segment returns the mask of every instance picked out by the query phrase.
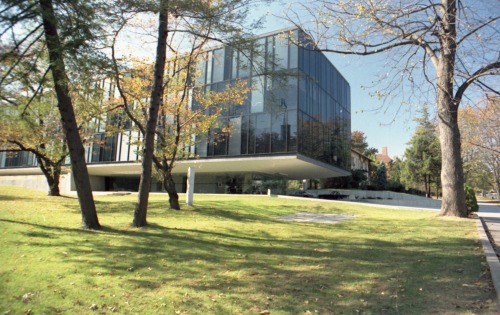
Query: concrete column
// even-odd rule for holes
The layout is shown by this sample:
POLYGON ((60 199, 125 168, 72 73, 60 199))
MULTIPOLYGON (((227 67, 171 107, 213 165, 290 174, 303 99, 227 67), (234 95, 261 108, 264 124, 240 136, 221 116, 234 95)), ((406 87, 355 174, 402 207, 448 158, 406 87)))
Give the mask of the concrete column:
POLYGON ((193 167, 189 167, 188 169, 187 178, 187 183, 186 200, 186 204, 192 206, 193 204, 194 187, 195 179, 195 170, 193 167))
POLYGON ((302 182, 302 188, 305 192, 308 188, 309 190, 309 180, 305 179, 302 182))
POLYGON ((3 167, 1 168, 5 167, 5 163, 7 152, 0 152, 0 167, 3 167))

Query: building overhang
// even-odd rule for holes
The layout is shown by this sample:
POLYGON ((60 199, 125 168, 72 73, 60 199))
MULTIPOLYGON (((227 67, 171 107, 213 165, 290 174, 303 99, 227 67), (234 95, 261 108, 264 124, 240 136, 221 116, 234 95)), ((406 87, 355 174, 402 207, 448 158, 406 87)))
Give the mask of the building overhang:
MULTIPOLYGON (((253 157, 215 158, 177 161, 173 170, 173 174, 187 174, 188 167, 193 167, 197 174, 230 173, 259 173, 284 177, 291 179, 300 179, 323 178, 345 176, 350 175, 350 172, 334 166, 310 158, 300 154, 295 155, 265 156, 253 157)), ((141 162, 132 162, 128 163, 111 163, 87 164, 89 175, 100 176, 139 176, 141 172, 141 162)), ((12 168, 0 169, 0 175, 38 175, 42 173, 38 167, 12 168)))
POLYGON ((35 167, 31 166, 29 167, 22 167, 2 168, 0 170, 0 176, 11 176, 30 175, 43 175, 43 173, 39 167, 35 167))
MULTIPOLYGON (((300 154, 295 155, 267 156, 252 157, 215 158, 177 161, 173 170, 173 174, 186 174, 189 167, 194 168, 197 174, 230 173, 246 173, 250 172, 281 176, 291 179, 299 179, 322 178, 345 176, 351 175, 349 171, 312 159, 300 154)), ((99 176, 138 176, 141 172, 141 162, 128 163, 90 164, 88 166, 89 174, 99 176)))

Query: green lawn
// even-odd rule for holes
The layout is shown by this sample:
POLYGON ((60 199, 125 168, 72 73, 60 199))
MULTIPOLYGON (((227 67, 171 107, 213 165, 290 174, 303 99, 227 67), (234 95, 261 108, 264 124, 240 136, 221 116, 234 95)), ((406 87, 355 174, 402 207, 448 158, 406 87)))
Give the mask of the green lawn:
POLYGON ((149 227, 139 229, 130 227, 136 195, 96 197, 96 203, 103 230, 95 232, 80 229, 81 218, 76 197, 48 197, 38 191, 0 186, 0 313, 21 314, 30 310, 34 314, 265 314, 329 314, 469 314, 485 312, 495 297, 474 220, 441 218, 433 212, 384 209, 337 202, 320 202, 312 200, 296 200, 263 196, 195 195, 195 207, 183 206, 182 211, 167 210, 166 195, 152 194, 148 214, 149 227), (353 214, 359 217, 335 225, 278 221, 275 217, 296 212, 353 214))

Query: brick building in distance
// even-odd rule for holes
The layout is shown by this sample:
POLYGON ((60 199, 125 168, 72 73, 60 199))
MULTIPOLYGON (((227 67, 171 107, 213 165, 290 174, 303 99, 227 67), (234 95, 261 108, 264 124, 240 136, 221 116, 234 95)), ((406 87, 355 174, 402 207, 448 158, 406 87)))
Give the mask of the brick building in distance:
POLYGON ((393 160, 393 159, 390 158, 388 154, 388 150, 387 147, 382 147, 382 153, 380 154, 376 154, 375 156, 377 161, 381 161, 385 163, 387 167, 393 160))

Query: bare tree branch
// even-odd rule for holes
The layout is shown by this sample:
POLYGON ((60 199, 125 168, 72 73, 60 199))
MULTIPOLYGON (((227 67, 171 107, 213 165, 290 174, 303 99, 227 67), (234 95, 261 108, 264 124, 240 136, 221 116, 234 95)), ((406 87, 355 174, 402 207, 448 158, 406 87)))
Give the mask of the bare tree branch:
POLYGON ((25 113, 31 103, 35 98, 41 90, 44 83, 45 79, 51 68, 50 66, 49 66, 44 73, 42 77, 39 82, 38 86, 25 106, 21 114, 21 115, 25 115, 25 113))
POLYGON ((28 46, 21 54, 13 65, 9 67, 8 71, 6 72, 0 80, 0 85, 2 85, 7 78, 8 78, 12 71, 16 68, 26 55, 29 50, 44 34, 43 32, 37 36, 35 40, 31 42, 28 46))
MULTIPOLYGON (((40 24, 37 26, 25 36, 10 49, 10 51, 3 53, 2 57, 0 58, 0 62, 2 62, 9 57, 10 57, 13 52, 18 50, 23 43, 32 35, 43 27, 43 24, 40 24)), ((43 33, 36 38, 35 42, 43 35, 43 33)))
POLYGON ((491 24, 495 21, 499 19, 500 19, 500 16, 497 16, 487 21, 473 29, 468 33, 463 36, 462 38, 457 41, 457 46, 458 46, 466 39, 470 36, 476 33, 481 29, 491 24))
POLYGON ((477 143, 469 141, 470 142, 466 142, 472 145, 486 150, 500 154, 500 150, 498 150, 489 146, 487 146, 477 143))
POLYGON ((460 86, 455 94, 455 99, 456 105, 457 107, 460 102, 461 98, 462 100, 463 95, 466 90, 474 81, 483 76, 489 75, 493 74, 488 71, 496 69, 500 69, 500 62, 495 62, 481 68, 478 70, 471 76, 460 86))
POLYGON ((116 32, 112 42, 111 49, 111 53, 113 65, 114 74, 116 86, 123 101, 123 107, 127 115, 136 125, 139 130, 143 135, 145 133, 145 129, 141 122, 131 113, 127 95, 126 94, 121 85, 120 78, 120 72, 118 66, 117 60, 115 54, 115 47, 117 38, 120 32, 122 31, 126 24, 126 20, 120 26, 116 32))

